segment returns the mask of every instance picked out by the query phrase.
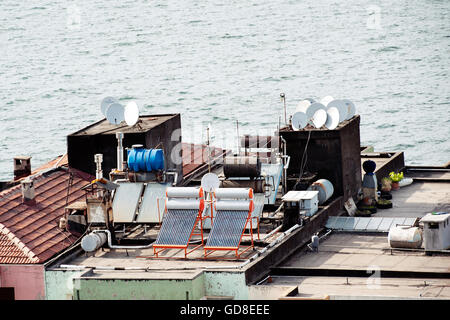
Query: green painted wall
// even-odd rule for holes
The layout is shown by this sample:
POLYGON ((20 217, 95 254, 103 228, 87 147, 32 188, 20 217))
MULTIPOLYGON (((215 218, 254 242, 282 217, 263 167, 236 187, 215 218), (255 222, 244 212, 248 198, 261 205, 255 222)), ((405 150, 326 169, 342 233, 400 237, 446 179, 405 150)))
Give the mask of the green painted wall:
POLYGON ((231 272, 205 271, 195 278, 191 280, 151 279, 101 279, 93 277, 81 277, 81 275, 87 271, 55 270, 45 272, 46 292, 46 299, 53 300, 73 299, 92 300, 102 299, 106 300, 113 299, 124 300, 126 299, 137 300, 143 299, 148 300, 186 300, 184 299, 196 300, 206 296, 230 296, 237 300, 244 300, 249 299, 249 288, 245 283, 245 273, 241 272, 231 272))
POLYGON ((204 271, 206 295, 211 296, 231 296, 238 300, 245 300, 249 299, 249 288, 246 284, 244 272, 222 272, 204 271))
POLYGON ((156 280, 150 279, 144 279, 140 280, 132 279, 106 279, 84 278, 78 278, 74 279, 74 299, 87 300, 93 300, 97 299, 108 300, 184 300, 195 300, 199 299, 205 295, 204 282, 204 277, 201 275, 192 280, 170 280, 160 279, 156 280))
POLYGON ((86 271, 75 270, 77 271, 65 270, 56 270, 52 271, 47 269, 45 272, 45 291, 46 295, 45 299, 50 300, 71 300, 73 292, 73 278, 78 277, 86 271))

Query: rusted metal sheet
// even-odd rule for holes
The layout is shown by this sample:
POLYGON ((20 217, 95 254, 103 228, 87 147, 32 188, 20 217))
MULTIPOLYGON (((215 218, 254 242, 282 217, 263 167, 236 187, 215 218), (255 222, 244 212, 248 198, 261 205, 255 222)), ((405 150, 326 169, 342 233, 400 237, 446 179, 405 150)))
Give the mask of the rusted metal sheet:
MULTIPOLYGON (((208 163, 208 153, 207 146, 198 144, 188 143, 182 143, 183 176, 186 176, 208 163)), ((223 153, 223 149, 214 147, 210 147, 211 159, 215 158, 223 153)))

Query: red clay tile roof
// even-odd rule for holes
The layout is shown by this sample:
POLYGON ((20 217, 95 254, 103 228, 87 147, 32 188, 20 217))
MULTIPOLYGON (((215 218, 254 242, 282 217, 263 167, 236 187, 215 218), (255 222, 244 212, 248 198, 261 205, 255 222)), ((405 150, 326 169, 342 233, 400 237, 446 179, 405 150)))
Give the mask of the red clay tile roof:
MULTIPOLYGON (((61 156, 32 172, 34 174, 42 170, 48 170, 58 164, 58 169, 51 170, 46 173, 38 174, 33 178, 35 188, 36 204, 31 206, 22 203, 22 197, 20 184, 0 192, 0 264, 30 264, 43 263, 70 246, 78 238, 70 233, 58 228, 59 219, 64 215, 70 172, 60 166, 67 166, 67 156, 61 156)), ((207 163, 206 145, 183 143, 183 175, 187 175, 207 163)), ((85 193, 80 189, 94 178, 77 170, 69 169, 74 173, 72 186, 69 190, 69 198, 67 204, 84 199, 85 193)), ((211 156, 215 158, 222 154, 223 149, 211 147, 211 156)))
MULTIPOLYGON (((58 228, 59 219, 64 215, 64 211, 70 174, 67 170, 59 168, 33 177, 35 192, 36 204, 31 206, 22 203, 21 185, 17 185, 0 193, 0 264, 13 263, 42 263, 69 247, 78 238, 67 232, 58 228)), ((93 177, 91 177, 76 170, 70 169, 73 174, 73 181, 69 191, 68 204, 83 199, 86 193, 80 189, 93 177)))
POLYGON ((21 241, 2 224, 0 224, 0 259, 1 263, 8 264, 28 264, 37 263, 38 259, 21 241))

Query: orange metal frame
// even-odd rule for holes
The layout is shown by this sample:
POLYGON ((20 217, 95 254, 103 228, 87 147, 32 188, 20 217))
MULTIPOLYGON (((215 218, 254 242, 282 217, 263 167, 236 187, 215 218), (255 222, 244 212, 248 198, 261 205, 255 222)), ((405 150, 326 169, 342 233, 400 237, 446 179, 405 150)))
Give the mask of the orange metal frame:
POLYGON ((251 212, 248 212, 248 214, 246 222, 243 230, 241 234, 239 242, 237 247, 204 247, 204 257, 205 259, 211 254, 216 251, 235 251, 235 255, 237 259, 239 259, 243 253, 249 250, 250 249, 254 248, 253 234, 252 219, 251 212), (245 247, 242 251, 238 253, 242 239, 244 236, 246 228, 248 223, 250 223, 249 235, 251 240, 251 245, 247 247, 245 247), (207 252, 210 251, 209 253, 207 252))
POLYGON ((187 255, 192 252, 198 248, 202 246, 204 246, 203 229, 203 222, 204 218, 202 218, 202 211, 199 210, 195 223, 191 232, 188 240, 187 245, 174 245, 154 244, 153 247, 154 255, 158 258, 159 258, 158 254, 165 250, 170 249, 184 249, 185 254, 185 258, 187 258, 187 255), (189 251, 188 252, 188 247, 193 245, 190 242, 192 238, 193 235, 200 235, 201 237, 201 244, 198 245, 189 251), (200 233, 194 233, 195 228, 197 227, 200 222, 200 233), (158 248, 162 250, 157 251, 158 248))

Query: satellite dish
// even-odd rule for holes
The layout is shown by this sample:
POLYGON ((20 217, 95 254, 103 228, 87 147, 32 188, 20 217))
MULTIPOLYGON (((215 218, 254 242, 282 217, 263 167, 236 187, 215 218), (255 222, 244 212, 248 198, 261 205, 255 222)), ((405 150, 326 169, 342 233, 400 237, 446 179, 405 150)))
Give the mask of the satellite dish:
POLYGON ((307 108, 306 112, 305 112, 308 118, 308 120, 314 117, 314 115, 317 111, 322 109, 322 110, 326 111, 326 107, 323 104, 316 102, 314 103, 313 103, 307 108))
POLYGON ((332 130, 336 128, 339 124, 339 116, 340 118, 339 110, 335 107, 331 107, 327 109, 327 119, 325 125, 328 129, 332 130))
POLYGON ((296 131, 297 131, 303 128, 307 125, 308 121, 308 117, 307 116, 304 112, 299 111, 295 113, 294 113, 291 120, 293 130, 296 131))
POLYGON ((106 117, 109 123, 117 125, 118 124, 124 120, 124 106, 118 103, 114 103, 110 105, 109 106, 106 111, 106 117))
POLYGON ((355 115, 356 111, 356 110, 355 106, 353 102, 347 99, 343 99, 342 101, 343 101, 347 108, 347 115, 346 120, 350 119, 355 115))
POLYGON ((107 97, 103 99, 101 103, 101 110, 102 114, 106 117, 106 111, 109 106, 114 103, 117 103, 117 100, 115 98, 111 97, 107 97))
POLYGON ((324 97, 320 100, 320 104, 321 103, 325 106, 327 106, 329 102, 330 102, 335 99, 331 96, 326 96, 324 97))
POLYGON ((318 109, 314 114, 312 118, 312 122, 315 128, 320 128, 326 123, 327 117, 327 113, 325 110, 321 109, 318 109))
POLYGON ((125 107, 124 112, 124 119, 128 126, 132 126, 136 124, 139 118, 139 109, 137 105, 134 101, 130 101, 125 107))
POLYGON ((300 101, 296 108, 296 111, 302 112, 306 113, 307 108, 311 105, 311 101, 307 100, 304 100, 300 101))
POLYGON ((334 107, 338 109, 340 115, 339 122, 341 122, 347 119, 347 115, 348 111, 347 105, 341 100, 334 100, 330 102, 329 102, 327 106, 327 108, 334 107))
POLYGON ((311 104, 317 101, 313 100, 315 99, 309 98, 305 98, 307 99, 303 99, 309 101, 311 104))
POLYGON ((217 175, 213 173, 208 173, 204 175, 201 180, 201 185, 204 191, 207 192, 213 192, 217 189, 218 189, 220 185, 220 181, 217 175))

